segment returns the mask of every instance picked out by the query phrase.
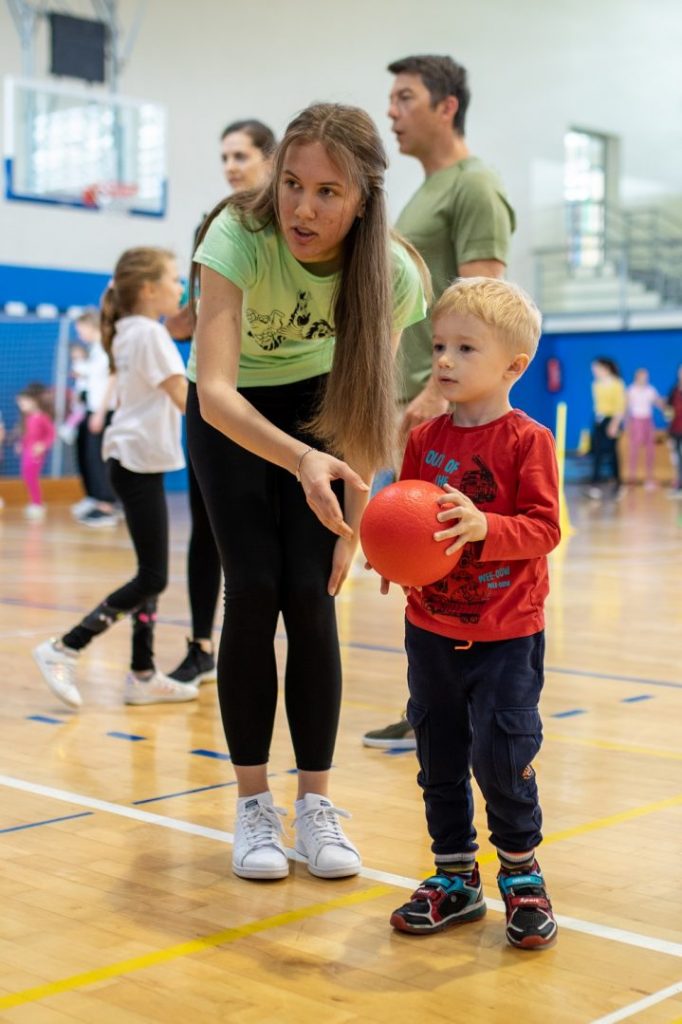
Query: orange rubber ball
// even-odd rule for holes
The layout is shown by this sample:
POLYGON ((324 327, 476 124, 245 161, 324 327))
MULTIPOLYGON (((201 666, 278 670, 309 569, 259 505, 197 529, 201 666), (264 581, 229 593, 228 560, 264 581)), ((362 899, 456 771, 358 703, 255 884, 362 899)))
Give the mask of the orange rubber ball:
POLYGON ((441 508, 435 500, 445 492, 437 485, 423 480, 404 480, 389 485, 378 492, 368 503, 360 524, 360 541, 368 563, 383 577, 402 586, 415 587, 434 583, 450 573, 457 563, 459 554, 449 555, 444 554, 452 541, 434 541, 433 533, 450 525, 439 523, 436 517, 441 508))

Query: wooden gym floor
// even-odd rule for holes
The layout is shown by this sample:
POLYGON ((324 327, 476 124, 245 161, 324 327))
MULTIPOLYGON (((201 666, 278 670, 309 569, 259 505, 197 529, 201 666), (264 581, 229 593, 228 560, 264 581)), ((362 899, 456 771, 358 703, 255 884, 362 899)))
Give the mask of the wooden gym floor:
MULTIPOLYGON (((617 505, 569 497, 575 534, 553 557, 544 702, 545 744, 537 764, 547 837, 539 855, 561 923, 558 945, 536 954, 508 948, 480 801, 477 816, 489 912, 485 920, 430 937, 410 937, 391 932, 386 919, 431 866, 412 754, 364 749, 361 733, 395 720, 405 701, 401 596, 380 597, 375 579, 358 565, 338 604, 345 670, 345 696, 334 773, 334 802, 354 813, 347 829, 363 853, 365 869, 359 878, 334 882, 316 880, 298 863, 287 881, 261 884, 238 880, 229 871, 235 793, 212 683, 203 686, 198 704, 127 709, 120 703, 128 649, 128 626, 122 623, 94 644, 80 665, 84 708, 73 715, 50 695, 29 656, 33 644, 66 628, 124 577, 132 565, 124 529, 90 531, 72 522, 66 506, 51 506, 46 523, 24 522, 19 509, 6 507, 0 518, 0 670, 4 678, 0 728, 0 1020, 20 1024, 184 1022, 194 1019, 252 1024, 432 1021, 543 1024, 604 1024, 624 1020, 653 1024, 682 1022, 682 634, 681 559, 682 504, 635 488, 617 505)), ((183 652, 188 620, 183 572, 187 519, 182 496, 173 496, 172 583, 161 601, 157 648, 161 668, 170 669, 183 652)), ((291 811, 295 787, 290 740, 280 711, 271 760, 275 799, 291 811)))

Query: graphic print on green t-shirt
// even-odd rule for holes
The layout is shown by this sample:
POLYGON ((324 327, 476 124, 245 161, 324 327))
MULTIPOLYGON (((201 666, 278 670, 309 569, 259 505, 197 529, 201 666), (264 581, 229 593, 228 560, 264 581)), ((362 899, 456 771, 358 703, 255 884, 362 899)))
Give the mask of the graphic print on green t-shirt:
POLYGON ((311 292, 304 289, 298 292, 296 306, 288 316, 278 308, 267 313, 248 307, 244 311, 248 324, 247 333, 264 351, 269 352, 278 348, 286 339, 307 340, 332 337, 335 333, 332 325, 325 317, 315 320, 311 311, 311 292))

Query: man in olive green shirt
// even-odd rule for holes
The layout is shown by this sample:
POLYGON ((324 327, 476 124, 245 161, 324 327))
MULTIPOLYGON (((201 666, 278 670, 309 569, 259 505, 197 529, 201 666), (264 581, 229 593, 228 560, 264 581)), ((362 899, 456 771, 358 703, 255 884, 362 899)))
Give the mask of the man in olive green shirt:
MULTIPOLYGON (((449 57, 428 55, 403 58, 387 67, 395 75, 388 111, 401 153, 417 158, 424 168, 425 180, 403 210, 395 226, 414 244, 427 263, 432 276, 435 301, 457 276, 503 277, 516 218, 498 178, 479 158, 471 155, 464 136, 465 118, 470 97, 466 70, 449 57)), ((400 397, 406 405, 403 426, 405 431, 446 410, 446 404, 431 381, 431 327, 428 319, 404 332, 399 349, 400 397)))
MULTIPOLYGON (((419 250, 432 275, 434 301, 456 277, 476 276, 503 277, 516 218, 497 176, 478 158, 471 155, 464 136, 465 118, 470 97, 466 69, 446 56, 410 56, 390 64, 387 70, 395 76, 390 98, 388 114, 402 154, 415 157, 423 165, 425 180, 400 214, 396 227, 419 250)), ((397 355, 402 439, 417 425, 447 411, 448 404, 433 383, 431 326, 429 318, 404 330, 397 355)), ((405 718, 399 722, 365 734, 363 741, 366 746, 412 749, 416 746, 413 730, 405 718)))

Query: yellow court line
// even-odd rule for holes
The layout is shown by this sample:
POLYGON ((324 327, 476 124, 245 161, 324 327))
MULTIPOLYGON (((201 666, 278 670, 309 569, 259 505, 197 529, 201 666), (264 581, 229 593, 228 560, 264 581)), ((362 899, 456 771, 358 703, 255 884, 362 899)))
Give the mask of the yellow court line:
POLYGON ((38 1001, 57 994, 83 987, 108 979, 171 961, 178 958, 195 954, 217 946, 227 945, 245 937, 324 914, 334 909, 347 907, 377 899, 393 891, 389 885, 378 885, 366 890, 279 914, 238 927, 226 930, 92 970, 0 997, 0 1010, 38 1001))
MULTIPOLYGON (((587 822, 577 826, 552 833, 543 838, 543 846, 588 833, 642 817, 655 812, 677 806, 682 805, 682 794, 678 795, 602 818, 587 822)), ((497 860, 497 852, 490 852, 477 857, 479 864, 489 863, 497 860)))
POLYGON ((604 740, 565 736, 560 734, 546 733, 544 739, 569 744, 592 747, 599 749, 615 751, 664 759, 682 760, 682 753, 653 748, 641 747, 604 740))

